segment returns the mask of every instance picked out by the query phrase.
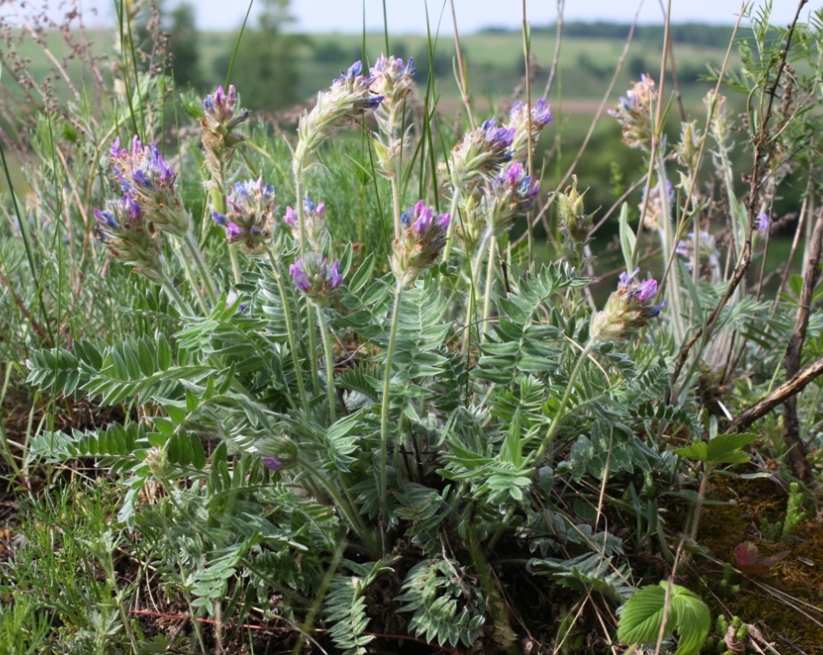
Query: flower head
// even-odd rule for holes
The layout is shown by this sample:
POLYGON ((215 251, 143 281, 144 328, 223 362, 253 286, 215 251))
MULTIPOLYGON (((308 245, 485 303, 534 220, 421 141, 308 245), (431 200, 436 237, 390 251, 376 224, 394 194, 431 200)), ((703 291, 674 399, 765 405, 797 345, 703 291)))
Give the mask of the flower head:
POLYGON ((539 191, 539 181, 532 179, 520 162, 512 162, 494 178, 485 195, 484 202, 490 226, 496 235, 500 235, 514 225, 517 219, 526 216, 533 206, 539 191))
POLYGON ((479 127, 469 131, 453 149, 450 155, 449 166, 453 187, 473 186, 482 179, 491 179, 499 170, 501 166, 512 159, 512 144, 515 136, 516 128, 512 126, 497 126, 496 119, 492 118, 486 121, 479 127))
POLYGON ((402 231, 400 237, 394 240, 391 264, 393 272, 404 284, 408 284, 423 270, 433 265, 445 245, 450 218, 448 213, 435 216, 433 210, 425 206, 425 201, 421 200, 401 216, 402 231))
POLYGON ((96 235, 105 245, 112 256, 133 267, 135 271, 157 281, 162 278, 162 262, 159 236, 152 223, 147 220, 142 208, 132 195, 127 192, 121 199, 108 201, 106 210, 95 210, 94 215, 97 222, 96 235))
MULTIPOLYGON (((306 242, 311 249, 317 252, 323 252, 330 238, 325 219, 325 202, 315 204, 307 195, 304 202, 304 212, 303 217, 306 242)), ((282 221, 290 226, 293 237, 298 241, 300 236, 299 214, 291 207, 287 205, 282 221)))
POLYGON ((608 112, 612 117, 616 118, 621 125, 624 142, 630 147, 650 151, 652 142, 654 121, 653 112, 657 94, 654 81, 648 75, 642 74, 640 82, 635 83, 625 96, 620 98, 618 106, 608 112))
POLYGON ((370 70, 372 82, 371 91, 384 99, 374 112, 379 132, 374 141, 377 158, 384 175, 390 179, 397 175, 401 157, 412 150, 410 135, 415 125, 409 98, 414 88, 413 78, 415 71, 412 57, 405 62, 399 58, 381 55, 370 70))
POLYGON ((552 121, 551 109, 544 99, 540 98, 531 109, 519 101, 514 104, 510 112, 510 123, 515 129, 515 134, 512 145, 514 157, 524 160, 528 158, 528 145, 530 140, 533 149, 537 143, 543 128, 552 121))
POLYGON ((309 252, 303 257, 297 260, 290 266, 289 270, 296 288, 318 304, 322 304, 330 294, 334 290, 342 284, 343 278, 339 271, 339 262, 335 261, 330 266, 327 259, 314 252, 309 252))
POLYGON ((274 457, 263 457, 262 460, 264 465, 271 470, 276 471, 281 471, 284 467, 284 463, 280 460, 274 457))
POLYGON ((188 231, 190 220, 177 194, 176 183, 177 173, 165 162, 154 141, 145 147, 135 135, 130 149, 120 147, 119 136, 110 148, 110 162, 113 179, 118 182, 123 192, 137 202, 158 230, 168 232, 176 236, 182 236, 188 231))
POLYGON ((560 229, 563 239, 563 258, 573 266, 577 266, 582 263, 584 248, 588 242, 590 233, 592 229, 592 215, 585 212, 584 201, 585 191, 581 193, 577 190, 577 177, 573 175, 573 183, 562 192, 558 193, 556 197, 560 229))
POLYGON ((666 301, 655 304, 653 301, 658 291, 658 282, 652 278, 640 283, 635 278, 641 269, 637 268, 631 273, 625 272, 620 274, 617 290, 611 294, 604 309, 594 316, 591 329, 593 337, 603 339, 623 339, 648 324, 651 319, 657 317, 666 301))
POLYGON ((226 229, 226 241, 231 244, 239 243, 244 251, 257 254, 263 250, 265 242, 270 238, 273 227, 273 215, 275 207, 275 190, 272 185, 263 183, 262 176, 256 181, 239 182, 234 185, 227 199, 227 214, 212 212, 214 221, 226 229))
POLYGON ((391 56, 387 57, 381 54, 370 71, 371 77, 371 89, 377 96, 382 97, 384 105, 395 105, 404 100, 410 91, 413 84, 413 77, 416 72, 413 63, 413 58, 409 58, 405 63, 401 58, 391 56))
POLYGON ((201 131, 201 138, 204 148, 206 164, 213 177, 219 176, 224 167, 231 159, 237 145, 245 140, 245 135, 235 129, 241 124, 247 120, 251 114, 249 110, 236 107, 238 99, 234 85, 229 85, 227 93, 220 85, 214 94, 208 95, 203 102, 204 117, 200 119, 201 131))
POLYGON ((300 118, 298 126, 299 141, 295 153, 295 159, 302 160, 308 157, 327 138, 358 119, 367 111, 375 109, 384 98, 379 95, 372 95, 370 88, 375 78, 362 75, 362 63, 357 61, 338 77, 333 82, 329 90, 318 93, 316 105, 312 110, 300 118))

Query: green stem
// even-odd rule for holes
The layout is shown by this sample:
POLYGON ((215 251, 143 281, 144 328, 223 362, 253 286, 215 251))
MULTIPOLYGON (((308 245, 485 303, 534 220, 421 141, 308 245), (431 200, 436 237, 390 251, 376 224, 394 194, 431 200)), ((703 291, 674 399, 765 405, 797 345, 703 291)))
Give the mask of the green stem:
POLYGON ((397 162, 394 175, 390 181, 392 193, 394 229, 394 238, 399 241, 401 232, 400 214, 401 216, 400 197, 400 162, 397 162))
POLYGON ((569 400, 577 378, 582 368, 584 363, 595 346, 595 340, 590 340, 579 357, 566 385, 565 391, 553 420, 540 446, 533 456, 533 461, 537 464, 539 462, 564 418, 564 411, 569 400))
MULTIPOLYGON (((225 165, 220 161, 219 170, 212 173, 213 185, 210 190, 211 201, 214 210, 222 214, 226 213, 226 204, 224 174, 225 165)), ((235 248, 229 247, 229 255, 235 284, 241 283, 241 276, 237 254, 235 248)))
POLYGON ((286 325, 288 342, 294 364, 295 374, 297 380, 302 406, 307 417, 309 414, 309 404, 303 378, 302 367, 301 361, 297 350, 290 306, 285 285, 276 260, 273 255, 270 248, 267 248, 267 254, 271 264, 272 269, 272 273, 277 283, 283 308, 283 314, 286 325))
POLYGON ((469 297, 466 318, 466 328, 464 336, 464 353, 470 352, 473 319, 475 308, 475 292, 480 270, 487 244, 492 237, 492 232, 487 228, 475 254, 475 259, 472 267, 469 291, 469 297))
POLYGON ((458 211, 458 207, 460 196, 459 186, 456 184, 453 185, 453 195, 449 210, 450 218, 447 234, 446 242, 443 253, 443 261, 448 262, 454 237, 455 225, 459 220, 458 211))
POLYGON ((207 267, 203 259, 199 247, 195 241, 191 231, 187 231, 183 240, 194 263, 201 277, 208 298, 212 299, 216 298, 215 287, 207 267))
MULTIPOLYGON (((308 309, 307 317, 308 325, 309 347, 309 362, 312 381, 312 387, 314 395, 319 395, 320 392, 319 377, 317 369, 317 338, 314 315, 309 306, 308 309)), ((306 299, 307 303, 312 302, 306 299)))
POLYGON ((308 471, 313 480, 319 481, 329 495, 343 514, 353 532, 365 538, 369 535, 366 525, 357 511, 353 501, 348 492, 346 485, 341 480, 341 485, 348 500, 344 502, 343 498, 331 482, 328 475, 322 474, 310 464, 300 459, 300 465, 308 471))
POLYGON ((395 293, 388 348, 386 354, 381 414, 380 472, 380 494, 384 524, 387 526, 389 521, 387 482, 388 419, 390 396, 390 384, 392 373, 392 362, 395 350, 397 330, 399 319, 403 289, 402 281, 398 280, 395 293))
POLYGON ((675 240, 675 232, 669 207, 666 189, 666 178, 665 164, 662 157, 659 153, 656 162, 658 173, 658 188, 662 210, 661 223, 662 221, 661 241, 664 270, 671 269, 671 277, 667 286, 669 299, 671 302, 673 331, 674 329, 676 344, 681 345, 685 339, 685 329, 683 325, 682 304, 680 293, 680 285, 679 262, 674 261, 669 264, 670 258, 674 256, 675 240))
POLYGON ((160 280, 162 288, 177 305, 180 311, 189 315, 193 315, 193 311, 187 300, 179 293, 171 280, 167 277, 163 271, 160 271, 160 280))
POLYGON ((330 424, 336 423, 336 404, 335 399, 336 395, 334 381, 334 356, 331 339, 331 334, 321 307, 316 304, 316 308, 324 350, 326 366, 327 390, 330 418, 330 424))
MULTIPOLYGON (((295 188, 295 202, 298 220, 299 234, 300 258, 305 257, 307 245, 304 202, 302 198, 303 193, 302 189, 305 159, 305 155, 301 154, 303 150, 301 142, 293 159, 293 173, 295 188)), ((315 395, 319 395, 319 379, 316 364, 317 344, 314 321, 314 315, 309 307, 307 314, 309 341, 309 361, 311 368, 312 389, 315 395)), ((305 299, 307 303, 311 301, 305 299)))
POLYGON ((204 296, 201 288, 196 279, 189 260, 182 251, 177 242, 175 249, 177 255, 182 264, 188 280, 197 299, 202 311, 205 316, 209 315, 210 310, 204 296))
POLYGON ((481 343, 484 342, 490 314, 491 294, 494 276, 494 260, 497 238, 492 236, 489 243, 489 250, 487 268, 487 273, 485 283, 485 288, 482 321, 480 325, 481 329, 480 334, 481 343))

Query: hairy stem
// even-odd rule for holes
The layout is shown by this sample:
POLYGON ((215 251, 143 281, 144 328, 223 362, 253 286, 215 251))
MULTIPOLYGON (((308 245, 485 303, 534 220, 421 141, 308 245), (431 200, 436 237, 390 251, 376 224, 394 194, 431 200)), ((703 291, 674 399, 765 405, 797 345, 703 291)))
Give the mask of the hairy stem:
POLYGON ((565 417, 564 412, 569 400, 577 378, 581 371, 584 363, 589 356, 595 344, 595 340, 591 339, 581 353, 574 367, 566 384, 566 389, 550 426, 540 446, 534 455, 533 460, 537 465, 545 452, 558 428, 565 417))
POLYGON ((392 373, 392 362, 395 349, 403 289, 402 281, 398 280, 395 292, 395 296, 392 313, 389 342, 386 354, 381 412, 380 471, 380 495, 383 520, 386 526, 389 521, 387 481, 388 449, 388 421, 390 397, 390 385, 392 373))
POLYGON ((330 420, 332 424, 336 422, 336 395, 334 381, 334 356, 331 339, 331 335, 321 307, 317 304, 316 308, 321 337, 323 343, 326 368, 327 390, 330 420))
POLYGON ((283 314, 286 325, 289 347, 294 364, 298 387, 304 412, 309 416, 309 404, 303 378, 302 364, 296 346, 295 333, 292 319, 291 310, 284 281, 279 269, 278 264, 270 249, 266 249, 272 268, 272 273, 277 283, 283 309, 283 314))

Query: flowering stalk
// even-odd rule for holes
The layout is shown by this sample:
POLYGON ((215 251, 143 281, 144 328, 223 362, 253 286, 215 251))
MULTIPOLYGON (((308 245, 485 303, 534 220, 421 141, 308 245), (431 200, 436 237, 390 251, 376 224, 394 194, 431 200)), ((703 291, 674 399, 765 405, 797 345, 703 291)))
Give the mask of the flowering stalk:
POLYGON ((674 195, 671 185, 667 178, 663 156, 658 149, 657 165, 658 175, 657 196, 659 200, 660 212, 660 225, 658 232, 661 244, 662 258, 667 271, 672 275, 666 286, 667 295, 671 303, 671 317, 675 340, 676 344, 680 345, 684 342, 686 330, 682 313, 682 305, 680 281, 680 269, 674 253, 677 242, 671 211, 674 195))
MULTIPOLYGON (((471 271, 471 274, 468 303, 466 315, 466 325, 464 335, 463 352, 468 354, 470 350, 474 319, 476 300, 476 286, 480 278, 480 268, 483 262, 487 246, 494 239, 494 234, 492 228, 487 228, 477 249, 471 271)), ((481 326, 480 330, 482 334, 483 329, 481 326)))
MULTIPOLYGON (((452 196, 450 215, 455 215, 461 195, 469 193, 476 188, 479 183, 490 178, 505 163, 512 159, 511 147, 516 133, 516 127, 496 127, 496 119, 492 118, 466 134, 463 139, 452 151, 449 158, 449 171, 452 196)), ((449 226, 444 253, 444 259, 448 260, 454 237, 455 225, 453 221, 449 226)))
POLYGON ((321 339, 323 343, 326 368, 327 388, 327 392, 330 420, 331 425, 336 422, 336 395, 334 379, 334 356, 331 339, 331 332, 325 319, 323 311, 320 305, 315 305, 317 313, 320 329, 321 339))
POLYGON ((565 417, 565 410, 584 363, 589 357, 594 347, 603 340, 624 339, 633 333, 647 326, 652 319, 658 316, 665 302, 653 303, 658 290, 657 280, 651 279, 641 283, 634 279, 639 272, 639 268, 631 273, 623 272, 619 277, 618 290, 612 293, 605 308, 593 316, 589 340, 578 358, 566 384, 566 388, 551 424, 539 447, 529 460, 539 463, 557 430, 565 417))
POLYGON ((390 385, 392 373, 392 363, 395 350, 402 295, 405 285, 402 279, 398 277, 396 285, 389 339, 386 355, 382 397, 381 402, 380 483, 380 494, 383 523, 388 526, 390 518, 388 504, 387 479, 388 445, 388 421, 390 394, 390 385))
POLYGON ((450 222, 450 214, 442 214, 436 217, 432 209, 425 206, 424 200, 420 200, 408 211, 401 215, 402 233, 393 243, 393 251, 390 264, 396 279, 395 293, 388 346, 386 354, 381 412, 380 497, 384 522, 388 525, 389 516, 388 505, 387 480, 388 421, 390 394, 390 385, 403 290, 410 283, 424 270, 432 266, 442 251, 450 222))
MULTIPOLYGON (((145 147, 135 135, 130 149, 120 147, 120 138, 116 139, 110 150, 110 160, 113 179, 140 209, 152 226, 162 233, 167 233, 177 238, 183 245, 197 268, 209 299, 216 298, 215 288, 200 251, 191 234, 191 219, 177 193, 176 183, 177 173, 165 162, 154 141, 145 147)), ((202 294, 199 284, 184 253, 176 249, 192 286, 197 294, 204 311, 208 313, 208 304, 202 294)))
MULTIPOLYGON (((296 260, 290 267, 289 272, 292 276, 295 286, 304 294, 318 307, 322 307, 329 295, 342 283, 343 279, 339 272, 339 263, 335 261, 330 266, 327 259, 316 253, 310 252, 303 257, 296 260)), ((317 351, 316 334, 313 318, 314 314, 309 307, 308 317, 309 321, 309 347, 313 362, 317 361, 315 355, 317 351)), ((334 403, 333 388, 333 359, 328 359, 329 352, 327 350, 327 372, 330 366, 332 375, 327 382, 330 393, 330 404, 334 403)), ((319 381, 316 365, 312 365, 312 374, 314 393, 319 395, 319 381)), ((335 415, 334 408, 331 407, 331 417, 335 415)), ((322 336, 326 347, 325 332, 322 336)))
MULTIPOLYGON (((234 129, 248 119, 251 112, 247 110, 234 111, 237 100, 235 87, 230 85, 226 93, 220 85, 215 93, 207 96, 203 103, 204 117, 200 119, 202 131, 201 138, 204 147, 206 168, 210 171, 211 180, 208 185, 213 211, 224 214, 226 210, 225 185, 225 172, 233 156, 236 146, 245 140, 245 135, 234 129)), ((235 284, 240 282, 240 272, 236 253, 233 248, 229 250, 235 284)))
POLYGON ((402 228, 400 221, 400 182, 402 174, 403 153, 408 149, 410 142, 408 133, 412 126, 405 125, 407 99, 413 88, 413 76, 415 72, 412 57, 405 64, 401 58, 380 56, 371 70, 372 80, 371 90, 384 99, 374 112, 379 131, 383 138, 375 137, 374 143, 378 161, 385 177, 389 179, 392 190, 394 226, 394 237, 399 238, 402 228))
POLYGON ((494 265, 497 242, 497 237, 493 235, 490 240, 486 276, 482 320, 480 326, 480 339, 482 344, 485 340, 485 337, 489 319, 490 319, 491 301, 491 294, 494 278, 494 265))
POLYGON ((283 309, 283 314, 286 325, 288 342, 294 364, 298 387, 304 412, 307 417, 310 413, 308 398, 304 383, 301 360, 296 346, 295 335, 292 318, 291 309, 282 275, 280 269, 279 265, 270 248, 265 249, 272 268, 272 273, 277 283, 283 309))
MULTIPOLYGON (((301 257, 305 257, 307 253, 306 219, 304 205, 299 199, 304 198, 303 183, 306 166, 309 158, 325 140, 344 127, 360 118, 366 111, 376 108, 382 100, 382 96, 372 96, 370 88, 374 78, 362 76, 362 63, 358 60, 344 73, 333 81, 329 90, 318 93, 316 104, 312 110, 300 118, 298 125, 298 142, 293 153, 292 168, 294 182, 300 253, 301 257)), ((311 361, 316 361, 316 341, 314 321, 314 312, 308 311, 308 318, 311 361)), ((312 365, 312 377, 314 392, 319 394, 319 384, 316 367, 312 365)))

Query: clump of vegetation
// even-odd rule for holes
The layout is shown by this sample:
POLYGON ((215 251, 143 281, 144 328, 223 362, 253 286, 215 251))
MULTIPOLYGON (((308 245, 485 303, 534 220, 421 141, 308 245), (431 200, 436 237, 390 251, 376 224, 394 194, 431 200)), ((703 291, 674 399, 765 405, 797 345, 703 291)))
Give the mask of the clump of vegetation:
MULTIPOLYGON (((191 89, 180 103, 161 47, 142 58, 135 3, 119 4, 120 34, 111 75, 94 78, 111 102, 91 106, 76 85, 69 105, 32 81, 28 88, 46 101, 13 154, 36 156, 23 173, 31 195, 18 193, 2 146, 7 193, 1 253, 4 380, 0 399, 13 418, 0 433, 7 491, 16 510, 1 580, 0 635, 14 652, 340 652, 594 652, 625 646, 694 655, 706 644, 739 652, 775 641, 780 625, 755 625, 744 604, 724 616, 708 597, 706 580, 714 571, 722 594, 732 595, 790 561, 785 552, 763 557, 737 505, 705 503, 718 489, 768 477, 790 489, 780 520, 787 540, 802 532, 820 477, 817 393, 803 392, 823 371, 820 348, 805 336, 823 326, 816 303, 823 231, 818 182, 821 150, 811 121, 820 105, 823 13, 778 31, 760 14, 739 46, 744 67, 718 69, 700 119, 683 120, 678 137, 666 134, 669 82, 644 73, 608 113, 640 164, 612 176, 643 191, 637 205, 624 194, 609 210, 592 206, 586 180, 572 167, 548 189, 552 156, 538 146, 556 128, 548 94, 534 88, 531 68, 509 107, 481 111, 471 103, 461 43, 454 49, 463 120, 438 113, 434 65, 422 89, 413 59, 386 53, 370 62, 340 63, 341 74, 296 114, 294 129, 255 119, 239 75, 201 98, 191 89), (787 184, 805 189, 789 261, 773 271, 765 255, 782 220, 774 207, 787 184), (610 271, 593 252, 598 226, 615 215, 619 269, 610 271), (736 511, 730 552, 711 551, 720 512, 736 511), (723 94, 745 93, 748 113, 738 121, 723 94), (744 189, 734 147, 750 149, 744 189), (791 277, 790 262, 802 254, 802 276, 791 277)), ((781 602, 823 626, 820 608, 782 592, 781 602)), ((270 2, 263 19, 281 25, 286 2, 270 2)), ((532 64, 526 32, 524 61, 532 64)))

